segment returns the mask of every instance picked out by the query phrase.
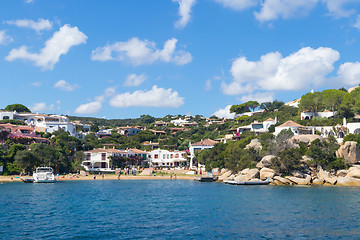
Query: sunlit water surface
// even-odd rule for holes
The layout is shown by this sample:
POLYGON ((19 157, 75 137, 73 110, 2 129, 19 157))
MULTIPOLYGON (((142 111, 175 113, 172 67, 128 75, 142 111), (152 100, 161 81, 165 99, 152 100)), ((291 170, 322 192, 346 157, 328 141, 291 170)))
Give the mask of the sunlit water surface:
POLYGON ((96 181, 69 181, 46 184, 5 183, 0 185, 0 239, 360 239, 360 188, 342 187, 290 187, 268 186, 234 186, 217 183, 203 183, 192 181, 172 180, 122 180, 96 181))

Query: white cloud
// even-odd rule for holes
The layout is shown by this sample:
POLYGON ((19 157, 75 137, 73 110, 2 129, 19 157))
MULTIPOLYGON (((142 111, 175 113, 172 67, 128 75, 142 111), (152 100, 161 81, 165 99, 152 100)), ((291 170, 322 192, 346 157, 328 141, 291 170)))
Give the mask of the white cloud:
POLYGON ((269 53, 261 57, 258 62, 249 61, 244 57, 240 57, 233 61, 231 72, 233 76, 233 82, 229 84, 223 83, 222 86, 224 94, 233 95, 247 93, 251 93, 256 90, 301 90, 306 89, 323 84, 326 79, 326 75, 332 72, 334 68, 333 64, 338 60, 340 56, 339 52, 330 48, 325 48, 321 47, 316 49, 306 47, 288 56, 283 58, 280 53, 276 52, 269 53))
POLYGON ((358 62, 353 63, 349 62, 340 65, 340 66, 337 73, 338 75, 336 78, 336 79, 341 81, 345 86, 356 86, 360 84, 360 63, 358 62))
POLYGON ((360 30, 360 15, 357 15, 357 19, 355 24, 353 26, 358 29, 360 30))
POLYGON ((214 0, 219 3, 225 7, 231 8, 237 11, 241 11, 252 7, 257 6, 259 1, 257 0, 214 0))
POLYGON ((80 105, 77 109, 76 107, 75 113, 80 114, 93 114, 97 113, 101 110, 102 106, 102 102, 98 101, 94 101, 89 103, 80 105))
POLYGON ((196 1, 197 0, 171 0, 174 2, 178 2, 179 4, 179 11, 180 19, 175 23, 175 27, 179 28, 183 28, 187 25, 190 20, 191 16, 190 14, 191 14, 192 7, 195 5, 196 1))
POLYGON ((178 40, 174 38, 170 39, 165 42, 162 50, 156 48, 156 43, 146 40, 142 41, 135 37, 126 42, 117 42, 111 45, 107 44, 107 45, 103 47, 99 47, 92 51, 91 60, 104 61, 114 60, 118 61, 129 62, 134 65, 140 65, 151 64, 156 61, 171 62, 178 65, 183 65, 188 63, 192 61, 192 57, 191 54, 183 50, 176 50, 176 44, 178 40))
POLYGON ((40 50, 40 53, 32 53, 28 52, 28 48, 26 46, 22 46, 17 49, 12 49, 9 54, 5 59, 9 61, 13 61, 19 59, 27 60, 33 62, 36 66, 41 67, 45 70, 53 70, 54 66, 59 60, 61 55, 67 54, 71 47, 81 44, 86 43, 87 37, 86 35, 79 31, 77 27, 72 27, 69 25, 64 25, 56 32, 53 35, 45 44, 44 48, 40 50))
POLYGON ((303 0, 299 1, 293 0, 266 0, 262 2, 260 12, 255 12, 254 14, 256 19, 260 21, 267 21, 276 19, 280 18, 287 19, 295 16, 296 17, 307 15, 317 4, 318 0, 303 0))
POLYGON ((358 3, 360 2, 359 0, 323 0, 327 7, 330 15, 336 17, 336 18, 349 17, 356 12, 355 11, 354 9, 345 9, 344 5, 348 4, 353 2, 358 3))
POLYGON ((219 109, 211 115, 214 115, 220 118, 233 119, 235 118, 235 113, 230 113, 230 109, 232 105, 228 105, 223 109, 219 109))
POLYGON ((272 102, 274 99, 274 94, 270 92, 266 92, 262 93, 259 93, 251 94, 243 96, 239 99, 241 102, 254 101, 256 101, 260 103, 267 102, 272 102))
POLYGON ((64 80, 59 80, 59 81, 55 83, 54 88, 58 88, 64 91, 69 91, 67 92, 71 91, 76 90, 74 89, 79 88, 79 85, 75 84, 71 84, 67 82, 64 80))
POLYGON ((205 91, 210 91, 212 89, 212 85, 211 80, 207 80, 205 84, 205 91))
POLYGON ((103 101, 107 98, 113 96, 115 93, 116 87, 109 87, 107 88, 106 88, 103 95, 98 96, 94 98, 94 101, 84 104, 81 105, 75 109, 75 113, 80 114, 95 114, 99 112, 101 110, 103 101))
POLYGON ((142 84, 147 78, 144 74, 136 75, 138 74, 129 74, 127 77, 125 83, 124 81, 124 86, 138 86, 142 84))
POLYGON ((48 30, 52 29, 53 24, 51 21, 43 19, 38 19, 38 21, 35 21, 27 19, 17 19, 19 20, 6 21, 4 22, 10 25, 16 25, 14 26, 25 28, 29 28, 34 30, 39 34, 40 34, 42 30, 48 30))
POLYGON ((178 92, 171 89, 158 88, 155 84, 151 90, 147 91, 143 90, 138 90, 132 93, 129 92, 116 95, 110 100, 110 105, 121 108, 122 107, 162 107, 175 108, 179 107, 184 104, 184 98, 179 96, 178 92))
POLYGON ((43 84, 41 82, 37 81, 30 84, 35 87, 39 87, 43 84))
POLYGON ((1 30, 3 31, 0 31, 0 45, 6 44, 13 41, 13 39, 8 35, 7 35, 5 30, 1 30))
POLYGON ((54 110, 54 104, 48 105, 44 102, 39 102, 41 103, 34 103, 33 106, 30 107, 31 111, 33 112, 50 111, 54 110))

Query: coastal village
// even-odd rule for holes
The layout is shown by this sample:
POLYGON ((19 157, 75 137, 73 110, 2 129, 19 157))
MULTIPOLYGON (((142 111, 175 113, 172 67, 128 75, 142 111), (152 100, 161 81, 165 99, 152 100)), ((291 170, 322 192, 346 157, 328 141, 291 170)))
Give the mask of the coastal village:
POLYGON ((327 90, 307 93, 299 99, 286 103, 275 101, 260 104, 254 101, 232 106, 231 110, 234 114, 234 119, 221 118, 214 116, 208 118, 201 116, 168 115, 162 118, 155 118, 145 114, 138 119, 111 120, 32 113, 24 106, 20 104, 10 105, 0 112, 1 149, 0 170, 1 175, 30 175, 36 167, 47 166, 52 167, 60 180, 68 174, 71 178, 97 175, 118 176, 131 174, 135 176, 187 176, 192 178, 196 176, 207 176, 219 181, 268 181, 272 184, 281 185, 343 185, 360 186, 360 151, 359 147, 360 117, 357 113, 357 98, 360 94, 360 88, 356 87, 347 90, 327 90), (332 101, 325 101, 330 93, 332 101), (350 103, 346 103, 346 98, 350 98, 350 103))

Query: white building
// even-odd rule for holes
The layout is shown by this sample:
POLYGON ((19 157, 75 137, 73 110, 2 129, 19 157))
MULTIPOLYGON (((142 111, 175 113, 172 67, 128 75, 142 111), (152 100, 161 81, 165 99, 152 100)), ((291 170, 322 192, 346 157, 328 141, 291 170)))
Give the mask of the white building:
POLYGON ((119 127, 118 129, 118 133, 121 135, 127 136, 131 136, 135 135, 141 131, 141 129, 133 127, 119 127))
POLYGON ((298 108, 300 103, 300 100, 302 99, 295 99, 295 100, 285 103, 284 105, 293 107, 298 108))
POLYGON ((299 135, 301 129, 305 129, 305 126, 303 126, 293 121, 290 120, 286 122, 279 126, 275 127, 275 131, 274 134, 275 135, 277 136, 282 130, 286 130, 290 129, 294 134, 295 135, 299 135))
POLYGON ((250 131, 257 133, 264 133, 270 131, 268 130, 271 125, 275 125, 277 122, 277 118, 273 119, 272 118, 268 118, 268 119, 262 122, 255 121, 249 125, 243 126, 238 127, 237 132, 237 134, 241 134, 245 132, 250 131))
POLYGON ((16 111, 12 112, 0 112, 0 120, 4 120, 8 119, 10 120, 14 119, 16 120, 20 120, 33 127, 35 127, 35 130, 39 132, 52 133, 61 129, 65 131, 70 133, 71 136, 75 136, 76 130, 76 125, 69 122, 69 118, 65 116, 55 115, 49 115, 33 113, 18 113, 16 111))
POLYGON ((195 151, 200 151, 205 149, 209 149, 213 148, 216 143, 218 143, 219 142, 210 139, 206 139, 204 140, 200 140, 202 141, 193 144, 189 143, 190 159, 190 169, 194 168, 193 167, 193 160, 195 156, 195 151))
POLYGON ((334 110, 334 112, 326 110, 323 112, 301 112, 301 120, 310 120, 315 117, 327 118, 334 117, 336 113, 334 110))
POLYGON ((158 149, 148 152, 147 156, 151 167, 179 167, 186 166, 187 159, 186 158, 186 152, 182 151, 171 151, 158 149))
POLYGON ((81 165, 85 168, 86 171, 99 172, 113 172, 115 171, 111 169, 111 157, 115 157, 120 156, 121 151, 120 150, 112 149, 106 149, 99 148, 88 151, 84 151, 85 156, 85 160, 83 161, 81 165))
POLYGON ((184 126, 182 125, 190 123, 189 121, 185 119, 179 118, 180 119, 171 120, 170 123, 174 124, 176 126, 184 126))

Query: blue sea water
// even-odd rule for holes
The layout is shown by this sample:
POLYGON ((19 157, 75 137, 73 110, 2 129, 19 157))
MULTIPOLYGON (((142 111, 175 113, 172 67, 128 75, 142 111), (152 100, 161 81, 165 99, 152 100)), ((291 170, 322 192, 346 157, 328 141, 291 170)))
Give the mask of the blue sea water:
POLYGON ((0 185, 0 239, 7 239, 360 239, 360 188, 342 187, 231 186, 220 183, 205 183, 181 180, 116 180, 102 181, 69 181, 46 184, 5 183, 0 185))

